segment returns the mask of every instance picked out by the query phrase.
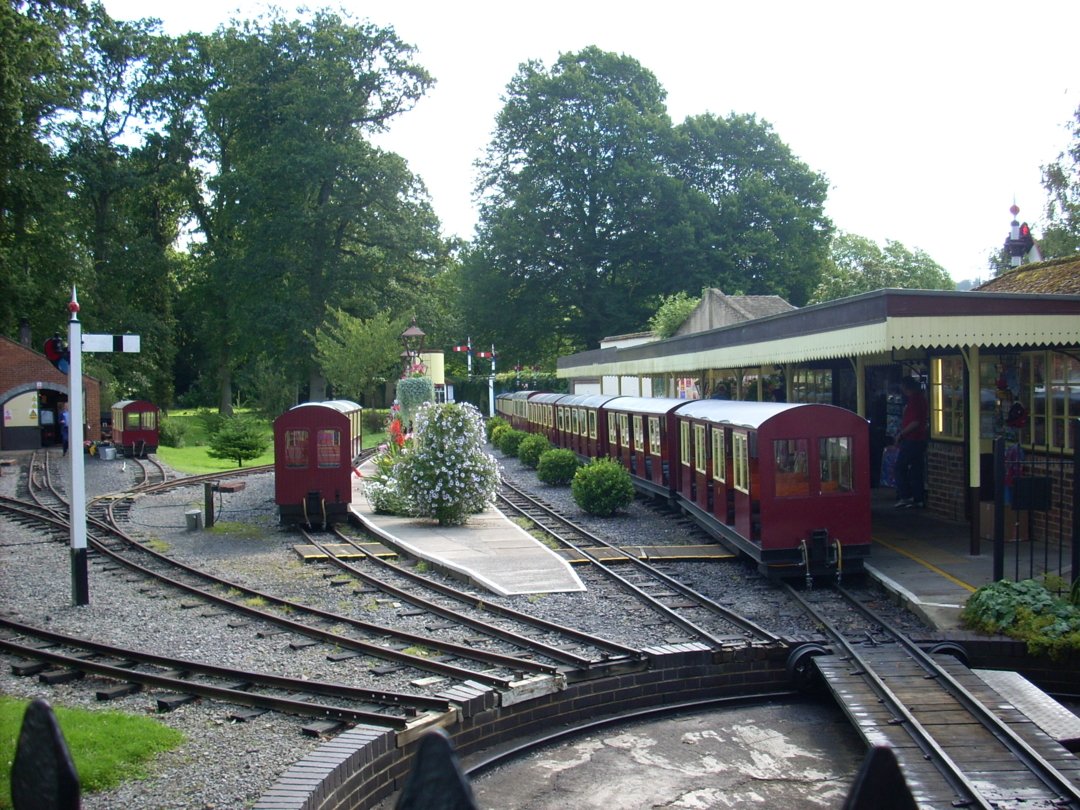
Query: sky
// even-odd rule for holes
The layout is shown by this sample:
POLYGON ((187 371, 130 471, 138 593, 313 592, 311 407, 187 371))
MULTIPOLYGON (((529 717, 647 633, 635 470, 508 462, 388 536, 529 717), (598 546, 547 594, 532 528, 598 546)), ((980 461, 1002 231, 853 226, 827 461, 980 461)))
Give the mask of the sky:
MULTIPOLYGON (((427 187, 445 234, 471 239, 477 214, 473 199, 475 164, 488 145, 505 88, 522 62, 535 59, 550 67, 560 55, 592 46, 634 57, 667 90, 667 107, 674 124, 693 114, 752 114, 769 123, 795 156, 830 182, 826 212, 839 230, 924 251, 958 281, 989 277, 987 258, 1007 237, 1014 201, 1038 238, 1047 198, 1040 170, 1069 146, 1069 124, 1080 104, 1080 65, 1073 46, 1080 27, 1080 3, 1075 0, 852 2, 848 0, 762 0, 751 2, 669 0, 665 3, 548 0, 526 3, 461 0, 345 0, 324 5, 381 26, 391 26, 403 41, 417 47, 415 58, 437 81, 418 105, 373 140, 381 147, 401 154, 427 187)), ((168 34, 211 30, 232 18, 256 17, 268 4, 247 0, 103 0, 107 11, 116 19, 159 18, 168 34)))

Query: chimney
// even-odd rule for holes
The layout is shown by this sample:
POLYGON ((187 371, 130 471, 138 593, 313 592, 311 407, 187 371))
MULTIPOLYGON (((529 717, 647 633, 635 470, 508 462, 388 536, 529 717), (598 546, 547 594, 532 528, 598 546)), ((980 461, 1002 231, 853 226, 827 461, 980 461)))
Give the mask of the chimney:
POLYGON ((20 319, 19 330, 19 340, 22 346, 27 348, 31 348, 31 337, 30 322, 26 317, 20 319))

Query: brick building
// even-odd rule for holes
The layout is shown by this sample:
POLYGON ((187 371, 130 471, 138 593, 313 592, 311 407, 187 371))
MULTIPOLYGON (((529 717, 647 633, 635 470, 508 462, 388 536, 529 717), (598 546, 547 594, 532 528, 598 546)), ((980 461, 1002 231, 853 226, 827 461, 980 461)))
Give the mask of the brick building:
MULTIPOLYGON (((4 416, 0 428, 0 450, 22 450, 61 445, 59 425, 60 413, 69 400, 68 376, 57 370, 41 352, 32 348, 28 328, 23 327, 19 342, 0 336, 0 407, 4 416)), ((101 440, 100 412, 100 381, 84 374, 82 394, 87 425, 84 439, 101 440)))

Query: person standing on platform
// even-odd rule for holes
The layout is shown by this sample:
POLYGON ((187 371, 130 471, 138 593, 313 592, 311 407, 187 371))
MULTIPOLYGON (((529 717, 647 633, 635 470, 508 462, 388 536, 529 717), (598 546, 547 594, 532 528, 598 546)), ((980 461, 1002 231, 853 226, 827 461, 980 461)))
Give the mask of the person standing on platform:
POLYGON ((925 507, 924 462, 928 439, 928 403, 919 383, 914 377, 905 376, 901 384, 906 400, 896 441, 899 447, 896 469, 897 497, 896 508, 925 507))

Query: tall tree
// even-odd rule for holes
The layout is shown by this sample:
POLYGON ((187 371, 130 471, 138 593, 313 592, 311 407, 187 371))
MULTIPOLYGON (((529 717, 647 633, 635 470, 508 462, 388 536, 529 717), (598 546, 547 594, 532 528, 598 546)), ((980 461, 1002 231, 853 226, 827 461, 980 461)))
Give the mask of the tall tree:
POLYGON ((1044 258, 1054 258, 1072 255, 1080 251, 1080 106, 1078 106, 1071 124, 1070 143, 1054 162, 1043 168, 1043 183, 1049 195, 1046 210, 1047 223, 1038 244, 1044 258))
POLYGON ((840 232, 833 239, 831 245, 830 267, 814 292, 810 303, 818 303, 885 288, 945 290, 955 289, 956 285, 947 272, 920 249, 911 250, 899 242, 887 240, 884 250, 872 240, 859 235, 840 232))
POLYGON ((474 250, 466 257, 465 268, 473 331, 479 335, 496 323, 500 346, 528 361, 569 345, 578 348, 595 344, 603 335, 638 328, 654 309, 649 300, 661 285, 657 243, 665 241, 665 212, 677 206, 678 193, 664 173, 661 144, 671 131, 663 91, 656 78, 633 59, 590 47, 576 54, 563 54, 550 69, 537 61, 522 64, 506 89, 506 104, 497 116, 495 133, 480 167, 481 221, 474 250))
POLYGON ((174 100, 170 109, 170 131, 187 135, 192 161, 208 167, 191 202, 202 244, 199 249, 203 283, 196 287, 212 332, 221 411, 231 410, 233 374, 246 362, 267 353, 296 374, 311 372, 312 395, 321 383, 308 337, 322 320, 327 303, 348 307, 367 317, 398 296, 409 296, 413 280, 427 276, 438 248, 437 227, 423 188, 398 157, 373 148, 364 138, 410 107, 432 82, 425 71, 410 61, 412 51, 389 29, 354 24, 327 11, 289 22, 277 14, 223 28, 212 35, 188 37, 184 53, 174 62, 174 100))
POLYGON ((731 292, 779 295, 797 306, 805 303, 816 286, 825 268, 832 225, 824 212, 828 181, 796 158, 769 125, 752 115, 732 114, 723 119, 710 114, 689 117, 676 128, 672 152, 673 172, 709 202, 706 208, 698 208, 700 229, 689 275, 701 281, 697 286, 716 286, 731 292))

